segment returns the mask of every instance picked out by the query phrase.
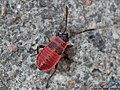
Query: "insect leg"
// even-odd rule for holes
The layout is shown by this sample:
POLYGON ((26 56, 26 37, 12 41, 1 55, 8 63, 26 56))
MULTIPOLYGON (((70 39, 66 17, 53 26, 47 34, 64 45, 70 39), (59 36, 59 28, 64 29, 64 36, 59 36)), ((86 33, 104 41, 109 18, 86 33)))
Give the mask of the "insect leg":
POLYGON ((49 81, 51 78, 55 73, 58 66, 58 64, 56 64, 55 69, 55 70, 48 79, 47 81, 46 88, 50 87, 49 86, 49 81))
POLYGON ((73 45, 67 45, 66 49, 73 47, 73 45))
POLYGON ((39 52, 39 48, 44 48, 46 46, 42 45, 37 46, 37 49, 30 48, 28 52, 32 53, 33 52, 37 51, 37 54, 39 52))
POLYGON ((72 45, 67 45, 67 46, 63 54, 63 57, 69 60, 71 58, 69 58, 67 53, 65 52, 70 48, 74 46, 72 45))
POLYGON ((39 49, 42 48, 46 47, 44 45, 41 45, 37 46, 37 50, 36 48, 37 51, 37 55, 39 53, 39 49))
POLYGON ((31 57, 36 56, 39 52, 39 48, 44 48, 46 46, 42 45, 40 45, 36 48, 38 49, 29 48, 31 49, 27 52, 31 53, 37 51, 37 53, 33 55, 31 55, 31 57))
POLYGON ((59 36, 60 34, 57 30, 56 32, 56 36, 59 36))
POLYGON ((69 58, 67 53, 65 51, 64 54, 63 58, 67 58, 65 59, 70 60, 70 58, 69 58))
POLYGON ((72 46, 74 45, 67 45, 66 49, 64 50, 66 51, 70 48, 74 47, 72 46))

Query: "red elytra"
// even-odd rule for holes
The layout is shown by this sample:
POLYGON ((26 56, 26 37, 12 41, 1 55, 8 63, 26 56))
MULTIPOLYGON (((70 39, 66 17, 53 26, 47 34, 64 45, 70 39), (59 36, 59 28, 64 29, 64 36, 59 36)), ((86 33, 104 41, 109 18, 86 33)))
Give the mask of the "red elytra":
POLYGON ((48 45, 45 46, 38 55, 36 59, 36 64, 39 69, 43 71, 50 71, 54 66, 55 68, 55 66, 59 61, 62 56, 62 54, 65 50, 65 49, 67 46, 67 42, 63 41, 59 36, 57 36, 53 38, 48 45))

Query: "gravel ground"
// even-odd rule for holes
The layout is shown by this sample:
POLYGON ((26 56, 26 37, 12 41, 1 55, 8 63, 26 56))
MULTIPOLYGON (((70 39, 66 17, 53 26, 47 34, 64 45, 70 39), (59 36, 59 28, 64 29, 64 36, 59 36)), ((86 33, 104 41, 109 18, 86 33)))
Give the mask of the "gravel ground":
POLYGON ((84 30, 88 28, 94 28, 97 30, 89 32, 80 34, 75 36, 76 37, 71 38, 68 44, 72 44, 75 46, 67 51, 69 55, 70 60, 63 58, 60 60, 57 71, 50 81, 50 86, 47 90, 101 90, 101 88, 110 88, 104 90, 120 90, 120 22, 119 24, 120 18, 120 0, 7 0, 0 0, 0 90, 45 90, 46 81, 50 74, 52 73, 54 69, 47 73, 39 70, 35 65, 36 53, 37 52, 32 50, 36 49, 39 44, 45 44, 49 42, 49 38, 53 37, 57 31, 62 32, 64 28, 65 22, 65 17, 64 13, 66 4, 69 9, 68 24, 68 31, 69 35, 75 31, 77 32, 84 30))

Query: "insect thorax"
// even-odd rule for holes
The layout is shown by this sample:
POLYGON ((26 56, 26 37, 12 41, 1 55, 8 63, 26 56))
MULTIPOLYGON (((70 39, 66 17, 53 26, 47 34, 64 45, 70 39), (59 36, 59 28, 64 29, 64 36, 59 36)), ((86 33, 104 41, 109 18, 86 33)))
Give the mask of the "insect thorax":
POLYGON ((53 39, 49 44, 48 47, 54 51, 59 55, 61 55, 64 51, 64 50, 66 47, 67 43, 61 39, 62 38, 58 36, 54 38, 53 39))

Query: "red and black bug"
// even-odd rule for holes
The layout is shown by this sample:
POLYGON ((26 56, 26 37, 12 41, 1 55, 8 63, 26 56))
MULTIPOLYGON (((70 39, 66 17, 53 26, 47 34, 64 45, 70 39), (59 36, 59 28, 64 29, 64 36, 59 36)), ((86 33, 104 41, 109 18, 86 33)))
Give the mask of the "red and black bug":
POLYGON ((72 45, 67 45, 68 40, 69 42, 69 38, 70 38, 75 35, 75 34, 79 34, 84 32, 93 30, 95 29, 90 29, 80 32, 74 34, 74 35, 68 36, 68 33, 65 33, 67 29, 67 25, 68 9, 66 5, 66 20, 65 31, 64 29, 63 33, 59 34, 61 33, 57 33, 55 37, 53 37, 49 43, 45 46, 40 45, 37 49, 37 52, 39 52, 38 49, 39 47, 43 48, 38 55, 36 59, 36 64, 39 69, 43 71, 49 71, 53 68, 55 67, 55 70, 52 74, 48 79, 46 87, 48 87, 48 83, 50 79, 56 71, 57 65, 59 61, 63 55, 66 49, 72 47, 72 45))

